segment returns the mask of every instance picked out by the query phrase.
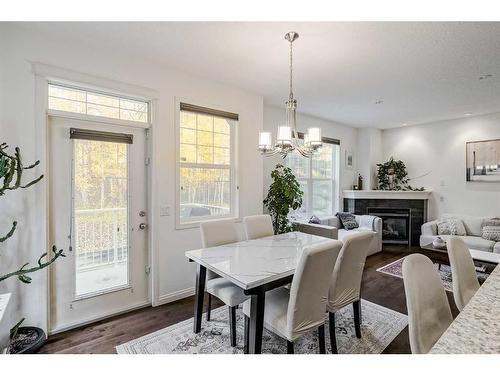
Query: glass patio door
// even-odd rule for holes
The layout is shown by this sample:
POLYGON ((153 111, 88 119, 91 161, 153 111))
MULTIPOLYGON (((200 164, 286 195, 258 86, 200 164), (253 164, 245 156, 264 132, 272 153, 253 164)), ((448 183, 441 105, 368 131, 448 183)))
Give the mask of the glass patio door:
POLYGON ((147 176, 145 162, 145 130, 64 118, 51 118, 49 124, 51 145, 50 156, 50 190, 52 243, 67 249, 71 246, 71 251, 66 251, 67 257, 53 267, 51 274, 51 331, 58 331, 106 316, 144 305, 149 303, 149 293, 146 197, 147 176))

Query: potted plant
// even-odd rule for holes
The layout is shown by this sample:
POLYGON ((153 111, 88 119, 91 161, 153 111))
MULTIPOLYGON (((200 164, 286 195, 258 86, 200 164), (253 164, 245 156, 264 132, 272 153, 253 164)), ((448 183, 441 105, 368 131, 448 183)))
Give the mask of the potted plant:
MULTIPOLYGON (((28 166, 23 166, 20 150, 17 146, 15 149, 15 154, 11 154, 6 151, 8 147, 6 143, 0 144, 0 197, 5 195, 7 192, 19 189, 26 189, 40 181, 45 176, 41 175, 27 183, 23 182, 23 171, 36 167, 39 163, 39 160, 28 166)), ((25 353, 36 352, 43 344, 45 340, 45 334, 42 329, 35 327, 21 327, 24 318, 10 331, 10 353, 25 353)), ((53 246, 51 259, 46 251, 39 258, 36 265, 30 267, 29 263, 26 263, 17 270, 4 274, 0 274, 0 283, 11 277, 17 277, 19 281, 26 284, 30 284, 32 280, 29 274, 45 268, 49 266, 59 258, 65 256, 62 249, 58 250, 56 246, 53 246)), ((0 244, 4 242, 13 236, 17 228, 18 223, 14 221, 10 229, 6 234, 0 236, 0 244)))
POLYGON ((378 177, 378 186, 379 190, 390 190, 413 191, 422 191, 425 189, 422 187, 418 188, 414 188, 409 185, 410 177, 409 179, 405 164, 402 160, 396 160, 392 157, 386 162, 377 164, 378 170, 377 179, 378 177))
POLYGON ((279 234, 293 231, 293 226, 290 222, 288 216, 290 209, 295 210, 299 208, 302 204, 302 199, 303 193, 300 189, 300 186, 290 168, 278 164, 271 173, 272 181, 267 195, 263 202, 272 218, 274 233, 279 234))

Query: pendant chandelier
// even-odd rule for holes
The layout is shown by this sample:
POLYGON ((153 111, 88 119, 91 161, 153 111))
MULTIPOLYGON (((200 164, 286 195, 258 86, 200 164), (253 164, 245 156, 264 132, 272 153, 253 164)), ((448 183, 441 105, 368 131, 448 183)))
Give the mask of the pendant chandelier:
POLYGON ((308 128, 302 143, 299 139, 299 135, 296 124, 296 115, 297 101, 293 95, 293 62, 292 43, 300 36, 295 32, 290 32, 285 35, 285 39, 290 43, 290 51, 289 55, 290 67, 289 76, 290 74, 289 92, 289 96, 286 102, 286 124, 279 126, 275 145, 273 145, 271 132, 260 132, 259 137, 259 144, 258 148, 262 155, 269 156, 279 154, 284 158, 291 152, 296 151, 305 157, 311 157, 322 145, 321 128, 308 128))

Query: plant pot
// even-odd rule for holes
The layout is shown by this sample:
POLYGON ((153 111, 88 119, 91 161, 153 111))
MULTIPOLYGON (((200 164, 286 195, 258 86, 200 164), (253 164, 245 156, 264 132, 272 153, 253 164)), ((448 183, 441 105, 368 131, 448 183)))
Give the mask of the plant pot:
POLYGON ((10 343, 10 354, 32 354, 37 352, 44 344, 46 340, 46 336, 44 332, 41 328, 35 327, 25 326, 27 327, 20 327, 17 332, 15 336, 11 338, 10 343))

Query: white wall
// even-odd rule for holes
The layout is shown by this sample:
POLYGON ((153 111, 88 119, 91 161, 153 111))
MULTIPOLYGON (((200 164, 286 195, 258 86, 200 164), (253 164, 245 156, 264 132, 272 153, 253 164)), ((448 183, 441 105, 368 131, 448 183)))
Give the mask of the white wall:
MULTIPOLYGON (((340 140, 340 195, 344 189, 351 189, 357 176, 356 171, 356 165, 357 159, 356 155, 357 145, 357 133, 358 129, 298 113, 297 116, 297 125, 299 131, 304 132, 310 127, 321 127, 323 136, 340 140), (348 150, 354 152, 354 168, 349 170, 345 168, 345 151, 348 150)), ((277 127, 285 122, 285 108, 280 108, 264 105, 264 129, 272 132, 273 140, 277 139, 276 138, 277 127)), ((276 157, 264 158, 264 189, 263 193, 266 197, 271 181, 270 175, 276 164, 282 161, 281 156, 274 156, 276 157)), ((342 208, 342 197, 339 202, 341 211, 342 208)))
POLYGON ((439 122, 422 125, 386 130, 382 131, 382 145, 384 160, 392 156, 405 162, 410 177, 416 177, 430 172, 427 176, 411 181, 411 185, 415 187, 423 186, 433 190, 429 214, 431 219, 436 218, 443 213, 460 213, 474 215, 500 216, 500 183, 465 182, 465 142, 492 139, 500 139, 500 113, 439 122))
MULTIPOLYGON (((86 45, 70 45, 27 32, 12 25, 0 24, 0 140, 21 147, 25 160, 34 160, 40 156, 39 140, 35 139, 34 78, 29 61, 36 61, 88 74, 144 87, 158 91, 159 109, 157 126, 154 130, 156 153, 153 157, 157 167, 158 177, 156 189, 158 199, 155 206, 168 205, 174 213, 175 202, 175 133, 174 112, 175 98, 179 97, 216 106, 239 114, 239 158, 240 216, 262 213, 262 158, 257 151, 258 133, 262 128, 263 118, 263 97, 244 91, 184 74, 178 71, 143 61, 141 57, 122 56, 113 50, 97 51, 86 45)), ((41 190, 36 187, 25 191, 17 191, 0 200, 0 232, 5 229, 13 217, 19 221, 19 228, 14 238, 0 246, 0 272, 15 268, 25 261, 35 262, 39 253, 45 250, 40 240, 42 227, 36 225, 37 211, 36 201, 40 201, 41 190)), ((194 266, 186 261, 184 252, 201 246, 198 229, 175 230, 175 216, 166 217, 155 217, 158 223, 159 277, 159 293, 163 302, 189 292, 194 285, 194 266)), ((11 317, 13 322, 20 316, 27 316, 27 323, 47 327, 40 319, 45 308, 45 284, 43 271, 34 275, 33 285, 22 285, 14 279, 0 285, 0 294, 5 290, 13 291, 16 316, 11 317)))
POLYGON ((375 128, 358 128, 357 151, 357 157, 358 161, 357 165, 358 173, 361 174, 364 179, 363 184, 363 190, 377 189, 377 169, 376 164, 382 162, 382 131, 375 128))

